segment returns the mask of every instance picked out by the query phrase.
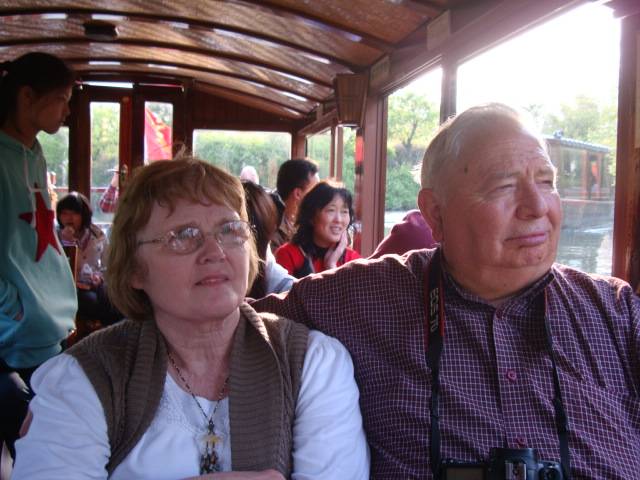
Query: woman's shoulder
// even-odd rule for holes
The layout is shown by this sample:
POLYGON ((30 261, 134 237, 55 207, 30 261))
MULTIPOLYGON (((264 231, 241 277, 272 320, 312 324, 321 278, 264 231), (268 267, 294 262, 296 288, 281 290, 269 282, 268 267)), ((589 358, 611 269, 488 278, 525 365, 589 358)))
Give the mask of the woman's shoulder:
POLYGON ((37 394, 43 388, 52 388, 58 385, 66 385, 70 388, 72 383, 82 387, 90 386, 88 379, 77 359, 71 355, 66 353, 62 353, 51 358, 38 367, 34 373, 31 381, 33 387, 37 394))
POLYGON ((89 229, 92 235, 93 238, 94 236, 96 240, 102 240, 106 239, 106 235, 105 234, 100 227, 92 223, 91 223, 89 227, 89 229))
POLYGON ((291 276, 285 268, 276 262, 275 258, 272 256, 268 256, 266 262, 265 274, 267 286, 267 294, 274 293, 280 293, 289 290, 295 280, 295 277, 291 276))
POLYGON ((243 303, 240 307, 242 313, 249 322, 255 326, 263 325, 268 329, 273 328, 284 329, 282 328, 290 329, 292 324, 306 331, 308 331, 307 327, 288 318, 275 314, 267 312, 257 312, 253 307, 246 303, 243 303))
POLYGON ((337 339, 318 330, 309 330, 308 339, 307 356, 316 356, 328 361, 333 360, 350 358, 349 353, 344 345, 337 339))
POLYGON ((303 256, 303 253, 301 249, 298 245, 291 242, 287 242, 282 245, 276 249, 275 254, 277 260, 279 255, 283 255, 285 254, 292 255, 296 255, 303 256))
POLYGON ((349 247, 346 247, 345 252, 345 262, 357 259, 362 258, 362 257, 359 252, 349 247))

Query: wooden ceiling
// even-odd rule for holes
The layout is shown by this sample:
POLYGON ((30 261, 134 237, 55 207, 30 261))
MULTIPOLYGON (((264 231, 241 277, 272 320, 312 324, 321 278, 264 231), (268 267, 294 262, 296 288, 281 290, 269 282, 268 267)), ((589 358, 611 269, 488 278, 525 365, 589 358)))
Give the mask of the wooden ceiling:
POLYGON ((305 118, 320 104, 333 96, 333 78, 340 73, 358 73, 366 70, 383 56, 402 46, 418 30, 444 11, 471 1, 467 0, 123 0, 96 1, 3 0, 0 9, 0 61, 9 60, 29 51, 45 51, 65 58, 80 74, 82 79, 132 79, 159 82, 178 82, 293 119, 305 118), (87 25, 107 28, 102 34, 87 32, 87 25))

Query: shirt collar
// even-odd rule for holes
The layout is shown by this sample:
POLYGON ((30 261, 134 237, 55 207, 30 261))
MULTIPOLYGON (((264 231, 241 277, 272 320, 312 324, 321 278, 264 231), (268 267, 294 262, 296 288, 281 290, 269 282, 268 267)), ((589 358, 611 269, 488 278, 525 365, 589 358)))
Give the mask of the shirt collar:
MULTIPOLYGON (((502 306, 503 308, 516 303, 524 301, 528 302, 538 297, 544 290, 555 278, 555 273, 553 267, 544 274, 544 275, 506 300, 502 306)), ((467 302, 476 303, 491 306, 486 300, 468 291, 458 284, 455 280, 445 268, 443 268, 443 274, 445 289, 454 293, 461 299, 467 302)))

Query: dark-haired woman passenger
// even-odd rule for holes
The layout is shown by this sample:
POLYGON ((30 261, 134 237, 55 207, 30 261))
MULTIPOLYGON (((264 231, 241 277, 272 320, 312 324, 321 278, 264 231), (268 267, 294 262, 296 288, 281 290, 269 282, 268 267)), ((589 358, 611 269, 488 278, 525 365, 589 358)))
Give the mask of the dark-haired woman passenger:
POLYGON ((277 208, 270 195, 262 186, 250 181, 242 181, 248 213, 249 221, 254 231, 257 251, 260 261, 258 273, 247 296, 253 298, 260 298, 272 293, 281 293, 289 290, 295 278, 288 273, 286 269, 277 263, 271 251, 270 242, 277 230, 278 224, 278 213, 277 208))
POLYGON ((276 261, 285 268, 289 273, 297 278, 335 268, 360 257, 359 253, 348 246, 348 231, 353 219, 352 197, 348 190, 326 181, 319 183, 308 192, 303 199, 299 208, 296 224, 297 229, 291 241, 283 245, 275 252, 276 261))
POLYGON ((28 53, 14 60, 0 64, 0 216, 2 223, 0 230, 0 441, 4 440, 13 455, 13 444, 26 411, 31 392, 29 385, 31 374, 37 366, 61 351, 60 343, 74 326, 73 321, 77 306, 75 288, 67 259, 56 237, 54 226, 54 217, 47 189, 47 171, 46 162, 36 136, 41 130, 51 134, 56 133, 69 113, 69 103, 75 78, 73 71, 59 58, 43 53, 28 53))
POLYGON ((92 223, 92 211, 88 199, 82 194, 78 192, 71 192, 58 202, 56 209, 56 214, 59 227, 57 232, 61 242, 64 246, 77 246, 78 250, 77 272, 78 312, 80 319, 86 321, 98 320, 104 325, 109 325, 114 323, 122 317, 109 302, 104 284, 103 274, 108 243, 107 237, 98 226, 92 223))

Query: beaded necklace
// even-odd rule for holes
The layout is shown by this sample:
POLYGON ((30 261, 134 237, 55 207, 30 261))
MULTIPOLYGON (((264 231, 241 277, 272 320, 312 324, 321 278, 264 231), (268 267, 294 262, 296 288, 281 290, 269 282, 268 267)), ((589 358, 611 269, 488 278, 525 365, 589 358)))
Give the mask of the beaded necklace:
POLYGON ((175 361, 171 353, 167 350, 167 354, 171 364, 188 392, 195 402, 206 421, 206 432, 201 438, 201 442, 203 446, 200 458, 200 474, 214 473, 221 471, 220 460, 215 450, 215 446, 222 440, 215 432, 214 417, 227 387, 229 378, 227 377, 220 391, 217 396, 216 404, 210 416, 207 416, 192 390, 175 361))

